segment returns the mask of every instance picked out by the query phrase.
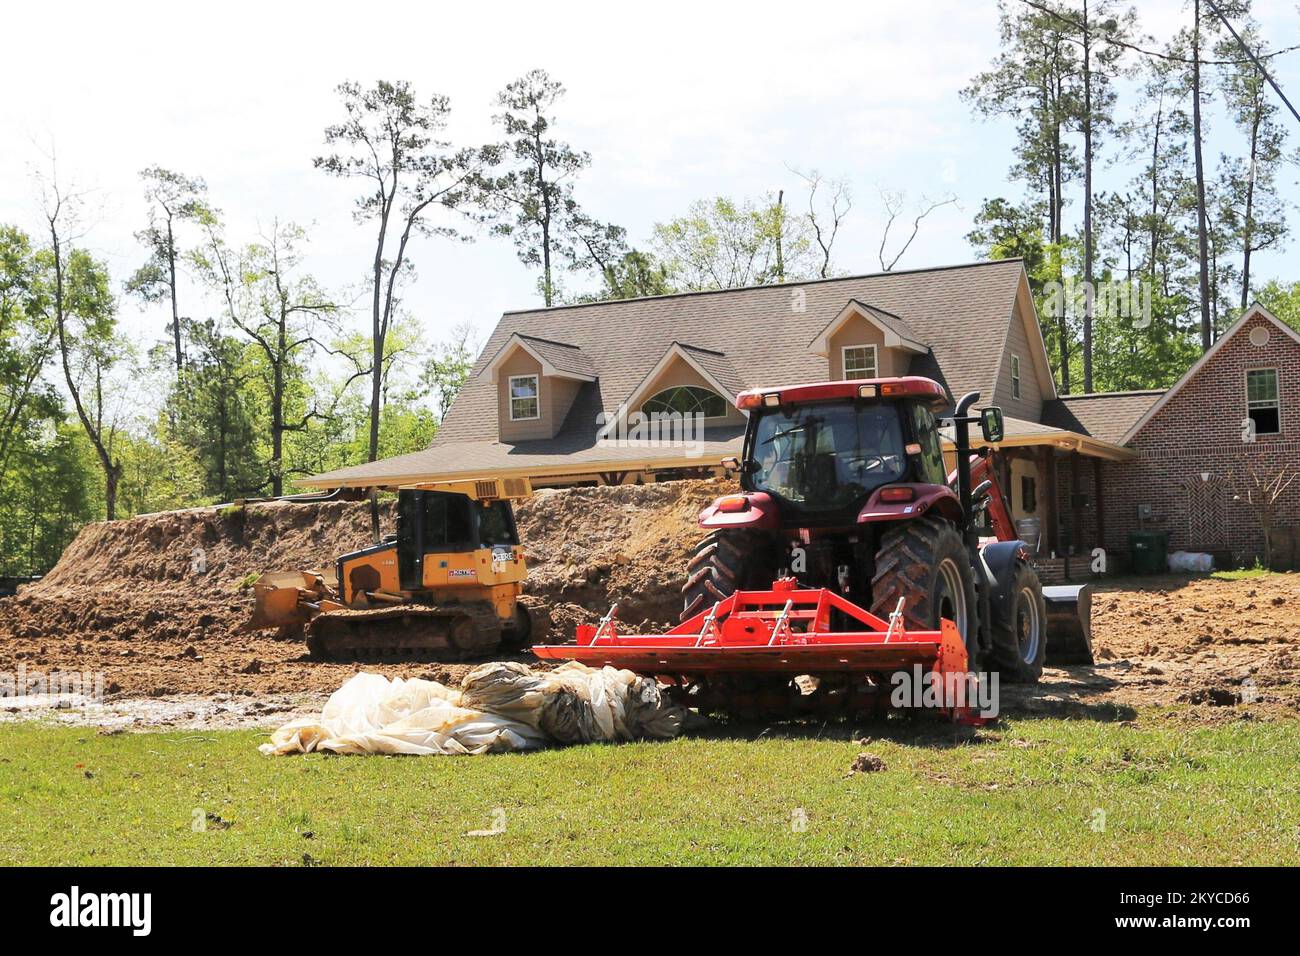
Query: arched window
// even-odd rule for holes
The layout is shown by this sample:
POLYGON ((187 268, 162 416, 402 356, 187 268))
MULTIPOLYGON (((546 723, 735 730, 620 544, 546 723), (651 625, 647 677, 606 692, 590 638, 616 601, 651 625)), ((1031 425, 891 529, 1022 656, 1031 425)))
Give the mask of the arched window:
POLYGON ((675 413, 683 415, 700 414, 707 418, 726 417, 728 407, 726 401, 718 394, 708 389, 694 386, 677 386, 660 391, 643 403, 642 410, 645 414, 656 414, 675 413))

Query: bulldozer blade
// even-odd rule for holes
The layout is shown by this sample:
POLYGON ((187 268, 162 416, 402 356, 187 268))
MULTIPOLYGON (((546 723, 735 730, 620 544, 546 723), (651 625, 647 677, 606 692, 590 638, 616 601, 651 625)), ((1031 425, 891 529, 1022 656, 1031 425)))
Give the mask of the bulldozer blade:
POLYGON ((306 623, 310 617, 310 610, 301 604, 306 589, 315 583, 314 577, 298 572, 264 574, 254 586, 254 609, 250 618, 243 626, 242 630, 260 630, 306 623))
POLYGON ((1091 629, 1091 584, 1042 587, 1047 614, 1047 639, 1045 663, 1050 666, 1094 664, 1091 629))

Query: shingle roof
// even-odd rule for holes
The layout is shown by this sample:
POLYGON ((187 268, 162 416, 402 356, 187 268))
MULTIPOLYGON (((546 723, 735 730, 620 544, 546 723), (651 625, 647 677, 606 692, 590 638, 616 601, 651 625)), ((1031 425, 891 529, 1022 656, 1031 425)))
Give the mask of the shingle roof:
POLYGON ((584 375, 596 375, 596 370, 590 359, 577 345, 554 341, 529 335, 520 334, 519 338, 525 341, 554 367, 559 370, 584 375))
POLYGON ((532 473, 554 469, 582 472, 584 466, 591 466, 590 470, 613 470, 636 463, 663 460, 682 466, 715 466, 722 457, 742 452, 744 425, 707 430, 699 444, 673 446, 631 441, 602 446, 596 443, 595 428, 586 431, 570 430, 551 440, 524 441, 506 444, 495 441, 446 442, 422 451, 340 470, 318 477, 342 484, 363 480, 392 484, 418 480, 430 475, 442 477, 471 476, 509 469, 525 469, 532 473))
MULTIPOLYGON (((841 278, 507 312, 502 317, 428 451, 416 453, 432 472, 456 473, 467 460, 479 467, 525 467, 557 456, 579 464, 594 445, 595 417, 600 412, 611 418, 675 341, 730 390, 824 380, 828 374, 825 358, 810 351, 809 343, 853 299, 880 312, 911 340, 929 344, 931 353, 912 355, 910 373, 932 377, 956 395, 974 389, 991 399, 1023 267, 1017 259, 841 278), (483 372, 513 335, 525 336, 531 348, 552 347, 546 360, 555 366, 595 374, 598 381, 583 385, 560 431, 553 439, 504 444, 498 443, 497 386, 483 372)), ((394 474, 388 463, 381 462, 315 476, 310 483, 346 482, 394 474)), ((402 469, 414 463, 415 456, 403 456, 402 469)))
MULTIPOLYGON (((1059 427, 1025 420, 1004 415, 1004 435, 1006 439, 1013 439, 1035 437, 1049 438, 1067 436, 1070 430, 1059 427)), ((944 441, 951 443, 955 441, 954 427, 950 424, 939 427, 939 431, 944 441)), ((978 442, 980 434, 979 425, 972 425, 970 433, 973 442, 978 442)))
POLYGON ((1041 416, 1044 424, 1087 435, 1117 445, 1129 430, 1164 393, 1164 389, 1150 390, 1063 396, 1044 402, 1041 416))
MULTIPOLYGON (((911 328, 904 319, 885 310, 867 303, 855 299, 851 301, 863 311, 870 314, 873 319, 892 332, 909 343, 919 346, 928 345, 924 338, 911 328)), ((826 332, 828 327, 824 326, 821 332, 826 332)), ((836 320, 833 316, 828 326, 836 320)), ((814 342, 818 336, 814 336, 814 342)))
MULTIPOLYGON (((490 359, 514 333, 576 345, 598 371, 601 407, 609 414, 616 410, 674 341, 724 354, 746 388, 826 378, 825 359, 808 350, 808 343, 852 298, 906 318, 907 325, 920 340, 929 343, 950 393, 976 389, 991 395, 1022 269, 1021 260, 1003 260, 960 266, 709 292, 680 294, 504 313, 482 354, 490 359), (795 311, 794 292, 801 289, 803 311, 795 311)), ((496 439, 496 387, 481 372, 489 360, 481 357, 442 425, 437 442, 496 439)))
POLYGON ((737 395, 748 386, 745 379, 724 353, 678 342, 679 347, 694 361, 720 384, 728 394, 723 396, 733 401, 737 395))

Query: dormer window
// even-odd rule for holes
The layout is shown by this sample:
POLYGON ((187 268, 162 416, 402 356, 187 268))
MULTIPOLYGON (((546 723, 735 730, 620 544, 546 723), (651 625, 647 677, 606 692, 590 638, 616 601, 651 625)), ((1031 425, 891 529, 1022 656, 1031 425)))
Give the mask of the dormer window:
POLYGON ((659 414, 701 415, 706 418, 719 418, 726 417, 728 412, 727 402, 717 393, 705 388, 690 386, 677 386, 660 391, 644 402, 641 409, 646 415, 659 414))
POLYGON ((842 351, 844 379, 849 380, 874 378, 878 377, 878 368, 877 345, 846 345, 842 351))
POLYGON ((510 421, 534 420, 540 418, 539 399, 539 381, 537 375, 510 376, 508 384, 510 401, 510 421))

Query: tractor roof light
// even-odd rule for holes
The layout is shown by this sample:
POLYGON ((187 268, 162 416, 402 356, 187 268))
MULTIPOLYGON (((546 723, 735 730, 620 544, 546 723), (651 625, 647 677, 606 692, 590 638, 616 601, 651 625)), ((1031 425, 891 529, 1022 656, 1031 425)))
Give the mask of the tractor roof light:
POLYGON ((735 513, 747 511, 749 507, 749 499, 742 495, 732 495, 723 497, 719 499, 716 506, 718 511, 726 513, 735 513))
POLYGON ((762 403, 762 395, 758 392, 742 392, 737 396, 736 403, 737 410, 745 411, 759 407, 762 403))
POLYGON ((770 392, 763 395, 763 404, 767 407, 778 407, 780 404, 780 392, 770 392))
POLYGON ((858 398, 876 398, 878 395, 878 387, 873 384, 868 385, 862 385, 858 387, 858 398))

